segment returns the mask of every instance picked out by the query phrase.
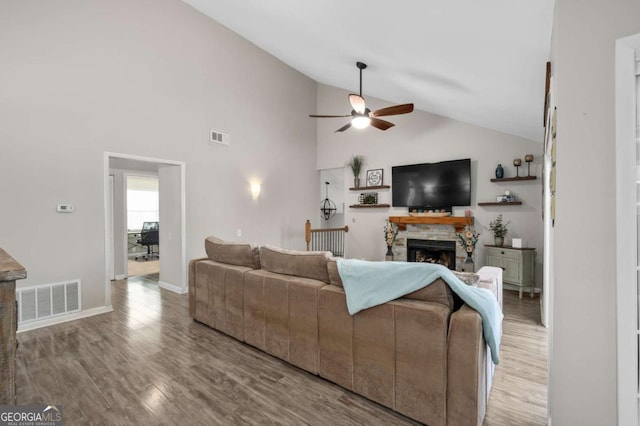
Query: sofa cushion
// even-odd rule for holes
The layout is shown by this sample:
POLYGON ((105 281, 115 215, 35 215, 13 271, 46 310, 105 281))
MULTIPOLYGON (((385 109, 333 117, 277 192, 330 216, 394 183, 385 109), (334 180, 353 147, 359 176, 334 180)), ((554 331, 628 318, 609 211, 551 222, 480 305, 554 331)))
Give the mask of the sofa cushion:
POLYGON ((276 247, 267 245, 260 248, 260 260, 262 269, 272 272, 289 275, 293 275, 318 280, 329 284, 329 277, 327 267, 327 262, 331 256, 331 252, 307 252, 283 249, 276 247))
POLYGON ((222 263, 248 267, 254 269, 260 269, 260 255, 258 247, 252 244, 244 243, 237 243, 225 241, 212 236, 205 239, 205 250, 209 258, 214 261, 222 263))
POLYGON ((328 274, 330 280, 330 284, 341 287, 343 287, 343 283, 339 274, 336 261, 335 258, 331 258, 328 262, 327 264, 328 274))
MULTIPOLYGON (((454 298, 453 293, 447 284, 442 279, 438 279, 429 285, 409 294, 402 296, 402 298, 439 303, 447 306, 452 310, 454 307, 454 298)), ((343 287, 343 283, 339 274, 336 260, 332 258, 328 261, 327 266, 328 273, 330 280, 330 284, 341 287, 343 287)))
POLYGON ((402 298, 407 299, 418 300, 439 303, 449 307, 449 309, 453 310, 455 306, 453 293, 444 280, 439 278, 430 284, 416 291, 403 296, 402 298))
POLYGON ((452 271, 455 276, 463 282, 468 285, 472 286, 477 287, 480 278, 478 274, 470 272, 464 272, 452 271))

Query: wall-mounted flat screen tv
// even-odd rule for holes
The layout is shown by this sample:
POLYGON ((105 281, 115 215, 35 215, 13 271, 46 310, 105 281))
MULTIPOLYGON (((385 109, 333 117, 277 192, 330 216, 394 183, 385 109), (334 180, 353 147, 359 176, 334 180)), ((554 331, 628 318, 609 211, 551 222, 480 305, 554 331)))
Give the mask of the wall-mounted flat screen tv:
POLYGON ((452 206, 469 206, 471 202, 471 175, 470 158, 458 160, 398 166, 392 167, 392 201, 394 207, 405 207, 428 210, 442 210, 451 211, 452 206))

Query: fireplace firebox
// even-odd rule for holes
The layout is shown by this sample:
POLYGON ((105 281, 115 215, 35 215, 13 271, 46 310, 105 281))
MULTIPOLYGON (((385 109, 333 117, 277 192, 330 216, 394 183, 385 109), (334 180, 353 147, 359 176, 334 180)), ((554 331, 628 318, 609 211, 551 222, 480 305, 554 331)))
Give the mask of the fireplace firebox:
POLYGON ((456 242, 448 240, 407 239, 407 262, 425 262, 441 264, 455 271, 456 255, 456 242))

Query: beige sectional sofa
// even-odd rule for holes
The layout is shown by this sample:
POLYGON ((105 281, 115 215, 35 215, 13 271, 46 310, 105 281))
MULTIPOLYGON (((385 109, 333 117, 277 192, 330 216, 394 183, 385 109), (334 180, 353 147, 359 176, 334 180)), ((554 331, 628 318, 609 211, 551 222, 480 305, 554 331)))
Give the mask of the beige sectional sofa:
POLYGON ((345 295, 335 262, 328 253, 291 251, 268 246, 262 247, 226 242, 210 237, 204 242, 208 258, 191 260, 189 267, 189 299, 191 316, 196 320, 281 359, 428 425, 481 425, 485 413, 491 376, 489 355, 484 341, 480 315, 460 301, 441 280, 402 298, 350 315, 347 310, 345 295))

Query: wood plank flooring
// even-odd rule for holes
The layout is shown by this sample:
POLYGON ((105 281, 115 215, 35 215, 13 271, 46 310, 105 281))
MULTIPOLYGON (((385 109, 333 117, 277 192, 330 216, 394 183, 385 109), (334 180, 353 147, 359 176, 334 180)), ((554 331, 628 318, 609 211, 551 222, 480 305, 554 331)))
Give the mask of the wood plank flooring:
MULTIPOLYGON (((17 393, 18 404, 40 403, 63 405, 65 425, 233 425, 237 424, 332 425, 411 425, 416 423, 405 417, 189 319, 187 298, 158 288, 157 274, 113 282, 112 289, 114 312, 18 334, 17 393)), ((517 293, 505 292, 505 316, 501 363, 497 369, 485 425, 545 425, 546 409, 546 330, 537 324, 539 316, 538 298, 517 300, 517 293)))
POLYGON ((159 273, 160 267, 159 263, 161 263, 159 259, 143 261, 145 260, 139 260, 128 259, 128 276, 131 277, 135 276, 156 274, 159 273))
POLYGON ((503 333, 500 350, 500 363, 496 368, 487 411, 484 421, 484 426, 546 425, 547 409, 547 366, 548 354, 547 331, 540 323, 540 299, 536 296, 531 300, 526 292, 522 299, 518 299, 518 292, 505 290, 503 300, 503 333))

